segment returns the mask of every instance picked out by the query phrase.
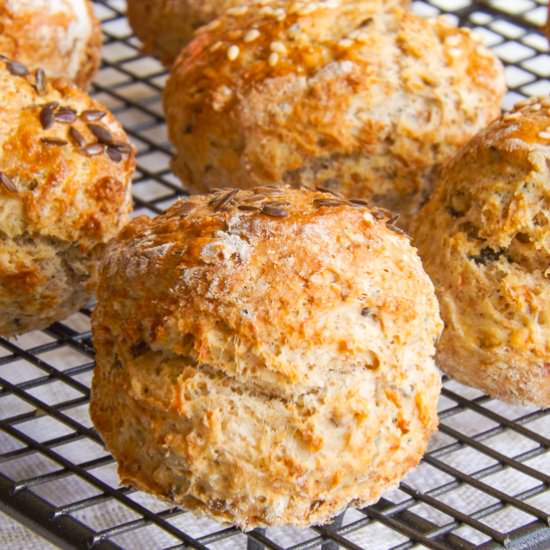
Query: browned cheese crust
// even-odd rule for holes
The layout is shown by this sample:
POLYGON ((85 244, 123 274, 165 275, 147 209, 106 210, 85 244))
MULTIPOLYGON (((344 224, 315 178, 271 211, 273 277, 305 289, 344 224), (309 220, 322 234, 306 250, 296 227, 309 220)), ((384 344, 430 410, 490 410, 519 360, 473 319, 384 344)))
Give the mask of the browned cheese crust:
POLYGON ((491 395, 512 402, 550 406, 550 100, 533 100, 522 103, 473 139, 443 170, 436 192, 421 213, 415 232, 416 241, 427 270, 436 285, 446 326, 438 351, 439 365, 452 376, 491 395))
POLYGON ((405 226, 432 189, 433 170, 500 112, 500 104, 505 88, 502 68, 495 56, 472 37, 468 30, 451 27, 441 19, 426 20, 401 9, 373 2, 331 0, 326 2, 273 2, 265 6, 235 8, 196 33, 195 39, 185 48, 175 64, 165 94, 165 107, 170 134, 178 152, 173 167, 185 184, 197 192, 225 184, 244 188, 266 183, 323 183, 349 197, 362 197, 402 214, 405 226))
POLYGON ((101 55, 101 30, 99 21, 94 14, 91 0, 4 0, 0 0, 0 53, 34 68, 42 67, 50 77, 62 77, 72 80, 83 89, 88 87, 100 65, 101 55))
POLYGON ((40 71, 32 72, 20 63, 0 59, 0 335, 10 335, 44 327, 73 313, 88 301, 95 282, 96 263, 106 241, 113 237, 126 221, 131 206, 130 183, 134 168, 134 152, 120 126, 110 113, 80 90, 66 81, 47 79, 40 71))
POLYGON ((320 192, 264 187, 249 191, 225 190, 180 201, 156 219, 139 218, 128 225, 109 246, 102 269, 93 326, 97 360, 92 389, 91 412, 95 425, 118 462, 121 481, 192 510, 249 529, 259 526, 289 524, 303 526, 325 522, 352 502, 359 505, 374 502, 418 463, 436 426, 440 377, 434 364, 435 341, 442 328, 433 287, 408 239, 387 225, 386 215, 320 192))

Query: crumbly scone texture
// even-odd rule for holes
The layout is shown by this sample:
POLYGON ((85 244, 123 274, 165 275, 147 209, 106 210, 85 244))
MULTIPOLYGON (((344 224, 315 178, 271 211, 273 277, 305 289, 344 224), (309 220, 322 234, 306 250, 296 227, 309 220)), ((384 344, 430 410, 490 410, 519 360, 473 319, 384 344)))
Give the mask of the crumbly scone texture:
POLYGON ((492 396, 513 402, 550 406, 550 100, 537 98, 520 104, 473 139, 443 170, 437 189, 419 217, 413 233, 423 261, 436 286, 446 327, 438 347, 438 364, 449 374, 464 383, 480 388, 492 396))
POLYGON ((45 327, 73 313, 88 302, 95 283, 96 265, 105 243, 126 223, 131 206, 130 183, 134 167, 134 152, 121 127, 111 114, 75 86, 64 80, 48 79, 16 62, 0 58, 0 335, 7 336, 45 327), (98 141, 91 128, 100 134, 102 141, 113 140, 109 147, 98 141))
POLYGON ((502 66, 495 56, 464 29, 451 28, 442 18, 427 20, 394 6, 379 2, 330 0, 326 2, 291 1, 231 10, 202 29, 176 60, 165 93, 165 108, 170 134, 178 153, 172 168, 192 190, 201 191, 224 184, 245 188, 260 184, 286 182, 323 184, 350 197, 362 197, 402 214, 404 226, 430 193, 435 169, 500 112, 500 104, 505 88, 502 66))
POLYGON ((225 190, 180 201, 156 219, 139 218, 130 223, 109 246, 102 267, 93 327, 97 358, 92 390, 91 413, 95 425, 118 462, 121 481, 193 510, 248 530, 258 526, 291 524, 301 526, 323 523, 350 504, 372 503, 418 463, 436 426, 440 376, 434 364, 435 341, 442 328, 433 287, 407 237, 386 225, 386 215, 323 193, 279 187, 262 187, 248 191, 225 190))
POLYGON ((33 68, 42 67, 50 77, 63 77, 73 81, 82 88, 87 88, 99 67, 101 55, 101 31, 99 22, 94 14, 91 0, 0 0, 0 54, 24 63, 33 68))

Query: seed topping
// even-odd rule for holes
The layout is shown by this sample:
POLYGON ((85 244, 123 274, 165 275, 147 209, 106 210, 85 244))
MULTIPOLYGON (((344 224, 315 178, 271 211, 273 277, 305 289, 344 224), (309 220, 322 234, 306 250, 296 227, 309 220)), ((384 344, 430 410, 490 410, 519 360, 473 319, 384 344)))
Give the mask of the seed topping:
POLYGON ((281 207, 275 206, 268 204, 262 206, 261 213, 271 217, 277 217, 282 218, 288 216, 288 211, 281 207))
POLYGON ((18 191, 18 190, 13 180, 8 176, 4 172, 0 171, 0 183, 4 189, 8 191, 8 192, 12 192, 14 193, 18 191))
POLYGON ((98 110, 87 110, 82 112, 81 116, 84 121, 89 122, 93 122, 101 120, 106 114, 106 112, 98 110))
POLYGON ((88 123, 88 128, 97 139, 101 143, 108 145, 113 145, 114 141, 113 137, 110 131, 106 128, 102 126, 96 124, 88 123))
POLYGON ((47 145, 56 146, 64 146, 68 144, 66 140, 58 138, 52 137, 43 137, 39 140, 43 143, 47 145))
POLYGON ((77 145, 81 148, 84 148, 86 145, 86 141, 84 137, 75 127, 71 127, 69 130, 69 134, 71 138, 75 143, 77 145))
POLYGON ((38 68, 35 72, 35 88, 38 94, 41 95, 45 93, 46 89, 46 78, 44 70, 40 68, 38 68))
POLYGON ((39 117, 41 125, 44 130, 48 130, 54 125, 55 119, 54 113, 59 105, 57 102, 50 102, 41 109, 39 117))
POLYGON ((11 61, 7 63, 8 72, 9 71, 12 75, 17 76, 27 76, 29 73, 29 69, 23 64, 16 61, 11 61))
POLYGON ((104 153, 105 149, 105 145, 100 143, 93 143, 88 145, 87 145, 83 148, 83 152, 88 156, 96 156, 101 154, 104 153))
POLYGON ((235 196, 238 192, 238 189, 232 189, 219 197, 216 197, 209 202, 209 206, 211 206, 215 211, 219 211, 231 201, 235 196))

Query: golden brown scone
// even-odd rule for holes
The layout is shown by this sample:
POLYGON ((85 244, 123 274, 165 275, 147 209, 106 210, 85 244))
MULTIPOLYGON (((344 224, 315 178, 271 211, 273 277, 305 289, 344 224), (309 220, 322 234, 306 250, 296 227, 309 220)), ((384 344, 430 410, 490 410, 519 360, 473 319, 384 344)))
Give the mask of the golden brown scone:
POLYGON ((64 80, 49 80, 38 71, 23 75, 29 70, 19 63, 0 58, 0 335, 6 336, 44 327, 73 313, 87 302, 95 282, 97 261, 107 240, 114 236, 126 221, 131 206, 130 182, 134 167, 134 152, 120 126, 111 114, 76 87, 64 80))
POLYGON ((179 202, 158 218, 135 220, 110 244, 102 268, 93 327, 97 358, 91 401, 92 419, 118 463, 121 481, 198 512, 249 530, 257 526, 290 524, 302 526, 326 522, 350 503, 370 504, 418 463, 437 424, 436 406, 441 380, 432 357, 442 326, 433 287, 408 239, 387 226, 382 213, 345 202, 326 193, 266 187, 250 191, 225 190, 179 202))
MULTIPOLYGON (((181 50, 192 38, 197 29, 209 23, 229 9, 233 9, 237 13, 246 6, 253 5, 260 6, 252 9, 259 9, 263 6, 272 3, 270 0, 262 2, 251 0, 127 0, 129 22, 137 36, 142 40, 145 52, 155 56, 168 66, 172 65, 181 50)), ((392 5, 408 6, 411 0, 362 0, 382 7, 392 5)))
POLYGON ((422 211, 415 229, 416 242, 428 272, 436 284, 446 327, 438 349, 439 365, 452 376, 493 396, 513 402, 550 406, 550 99, 534 100, 517 105, 513 112, 505 115, 478 135, 445 167, 433 197, 422 211))
POLYGON ((101 30, 90 0, 0 0, 0 53, 10 58, 15 59, 34 68, 42 67, 48 76, 68 78, 84 88, 90 84, 100 64, 101 42, 101 30))
POLYGON ((200 31, 174 64, 164 99, 171 138, 178 150, 173 169, 191 189, 201 191, 224 184, 246 188, 263 183, 295 182, 322 184, 349 197, 364 197, 404 215, 404 224, 431 192, 433 169, 500 112, 500 102, 505 88, 501 64, 490 51, 476 43, 467 30, 452 28, 439 18, 430 22, 398 8, 375 10, 376 2, 330 0, 325 3, 292 1, 228 13, 200 31))

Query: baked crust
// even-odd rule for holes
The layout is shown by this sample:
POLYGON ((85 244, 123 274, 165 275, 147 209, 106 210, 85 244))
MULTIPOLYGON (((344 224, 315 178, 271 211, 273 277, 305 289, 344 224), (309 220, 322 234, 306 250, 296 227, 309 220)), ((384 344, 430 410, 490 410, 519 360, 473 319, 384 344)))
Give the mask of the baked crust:
POLYGON ((130 183, 134 168, 134 152, 118 122, 99 104, 73 85, 64 80, 38 77, 20 64, 0 58, 0 335, 10 335, 44 327, 71 314, 87 302, 95 283, 96 263, 107 240, 114 236, 127 220, 131 206, 130 183), (107 151, 104 145, 87 146, 98 141, 88 126, 87 117, 103 130, 104 138, 112 137, 113 144, 107 151), (76 143, 81 138, 85 149, 76 143))
POLYGON ((66 77, 83 88, 87 88, 99 67, 101 56, 101 31, 99 22, 94 14, 91 0, 59 0, 55 3, 48 0, 26 0, 22 1, 0 0, 0 53, 12 59, 16 59, 32 68, 42 67, 50 77, 66 77))
POLYGON ((153 220, 142 217, 131 222, 109 246, 101 272, 93 329, 97 358, 91 401, 92 419, 118 463, 121 482, 247 530, 259 526, 290 524, 301 526, 326 522, 350 503, 361 505, 377 501, 382 491, 393 486, 418 463, 437 424, 436 408, 441 380, 432 357, 442 327, 433 287, 407 237, 388 227, 383 213, 352 205, 327 193, 265 187, 250 191, 225 190, 181 201, 153 220))
POLYGON ((491 396, 513 402, 550 406, 550 211, 549 192, 550 100, 534 98, 517 106, 474 138, 443 170, 437 189, 419 217, 415 232, 416 242, 427 270, 436 285, 446 326, 438 350, 438 364, 448 373, 460 381, 483 390, 491 396))
POLYGON ((172 168, 193 191, 204 191, 222 184, 246 188, 265 183, 324 183, 349 197, 362 197, 402 214, 405 226, 431 191, 434 171, 464 143, 498 114, 505 87, 501 64, 489 50, 479 44, 467 30, 450 27, 442 18, 426 20, 406 11, 377 2, 335 0, 330 2, 274 2, 262 7, 236 8, 198 31, 193 41, 184 49, 174 66, 165 93, 165 108, 170 135, 178 152, 172 168))
MULTIPOLYGON (((155 56, 167 66, 171 66, 184 46, 192 39, 196 30, 220 16, 227 10, 233 8, 239 9, 243 6, 258 4, 255 0, 128 0, 127 4, 129 21, 136 35, 142 40, 145 53, 155 56)), ((400 5, 404 7, 410 4, 410 0, 365 0, 371 3, 375 3, 381 6, 400 5)), ((260 3, 257 9, 264 5, 260 3)))

